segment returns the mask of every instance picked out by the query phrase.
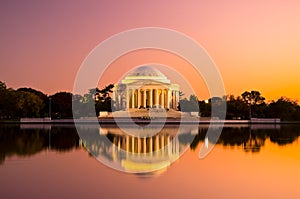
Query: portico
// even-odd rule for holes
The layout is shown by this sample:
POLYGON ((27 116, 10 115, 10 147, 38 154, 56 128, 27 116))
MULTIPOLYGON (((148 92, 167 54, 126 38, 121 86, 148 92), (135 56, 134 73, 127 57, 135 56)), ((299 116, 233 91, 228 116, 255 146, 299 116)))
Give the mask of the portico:
POLYGON ((176 84, 171 84, 169 79, 158 70, 148 66, 142 66, 129 73, 122 81, 121 84, 116 85, 114 89, 113 95, 113 99, 116 103, 116 106, 121 109, 150 108, 156 108, 177 109, 178 104, 179 100, 179 86, 176 84))
POLYGON ((169 89, 161 88, 152 88, 148 87, 150 88, 134 89, 129 89, 128 92, 129 98, 128 96, 129 102, 127 105, 127 108, 138 108, 142 107, 146 108, 150 107, 175 108, 175 107, 171 105, 177 104, 176 93, 176 92, 169 89))

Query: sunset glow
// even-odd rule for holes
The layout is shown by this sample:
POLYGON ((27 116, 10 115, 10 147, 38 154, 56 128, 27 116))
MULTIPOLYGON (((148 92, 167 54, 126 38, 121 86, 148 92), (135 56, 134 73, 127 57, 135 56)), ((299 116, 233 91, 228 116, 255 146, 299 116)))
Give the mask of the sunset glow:
MULTIPOLYGON (((111 2, 107 1, 96 2, 74 1, 0 1, 0 12, 1 30, 0 35, 1 47, 0 51, 1 55, 0 64, 1 69, 0 80, 5 82, 11 88, 26 87, 31 87, 51 95, 59 91, 72 91, 75 76, 81 64, 90 51, 101 42, 113 35, 128 29, 153 26, 172 29, 183 33, 192 38, 205 48, 216 64, 222 76, 227 94, 239 95, 246 90, 259 90, 267 100, 277 99, 282 96, 300 100, 299 86, 300 62, 299 56, 300 48, 300 34, 299 17, 300 2, 291 0, 285 1, 223 1, 192 1, 186 2, 177 0, 172 2, 150 1, 152 2, 128 1, 111 2)), ((150 62, 161 63, 172 67, 189 80, 198 97, 203 100, 209 97, 205 84, 199 75, 194 74, 191 66, 183 60, 168 53, 148 50, 143 52, 133 52, 115 61, 100 81, 101 86, 116 81, 130 69, 139 65, 150 62), (188 66, 190 70, 186 70, 188 66)))

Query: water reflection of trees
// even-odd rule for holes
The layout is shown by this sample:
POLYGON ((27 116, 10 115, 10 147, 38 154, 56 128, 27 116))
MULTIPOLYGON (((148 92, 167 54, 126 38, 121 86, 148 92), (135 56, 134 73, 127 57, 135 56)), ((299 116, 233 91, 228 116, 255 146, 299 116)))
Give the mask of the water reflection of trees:
POLYGON ((79 139, 78 135, 74 126, 67 127, 63 127, 35 128, 20 128, 20 125, 0 125, 0 164, 4 162, 5 158, 15 155, 22 156, 29 156, 40 152, 44 150, 49 149, 54 150, 60 152, 67 151, 78 147, 79 139))
MULTIPOLYGON (((235 146, 239 146, 243 147, 244 151, 249 152, 259 152, 264 145, 266 140, 269 139, 273 143, 277 144, 281 146, 285 145, 290 144, 297 140, 300 134, 299 126, 295 125, 268 126, 262 127, 258 127, 254 126, 242 127, 224 127, 217 144, 234 147, 235 146)), ((203 142, 206 136, 211 143, 215 143, 210 137, 210 135, 206 135, 207 131, 207 128, 202 128, 200 127, 198 133, 193 141, 190 146, 191 149, 194 150, 196 149, 200 142, 203 142)))
MULTIPOLYGON (((67 126, 51 126, 39 128, 20 128, 20 125, 13 125, 0 125, 0 164, 4 162, 5 158, 15 155, 22 156, 29 156, 40 152, 44 150, 49 149, 61 152, 70 150, 79 147, 79 138, 76 130, 73 125, 67 126)), ((237 127, 239 126, 224 127, 217 144, 233 147, 238 146, 247 152, 259 152, 260 150, 268 139, 273 143, 283 146, 292 143, 297 140, 300 135, 300 131, 299 126, 295 125, 265 126, 260 127, 254 125, 249 127, 250 126, 237 127)), ((105 135, 99 134, 99 129, 95 128, 89 130, 88 136, 83 138, 85 144, 93 144, 94 146, 100 148, 91 148, 90 154, 101 155, 111 159, 111 149, 108 147, 109 143, 104 143, 114 139, 112 138, 116 135, 111 134, 105 135), (108 136, 109 140, 100 138, 108 136)), ((184 144, 184 145, 191 142, 190 149, 195 150, 199 144, 205 140, 206 136, 211 143, 215 143, 215 136, 211 135, 207 135, 207 127, 202 127, 200 124, 197 134, 184 133, 178 136, 180 143, 184 144), (191 140, 195 134, 195 139, 192 141, 191 140)))

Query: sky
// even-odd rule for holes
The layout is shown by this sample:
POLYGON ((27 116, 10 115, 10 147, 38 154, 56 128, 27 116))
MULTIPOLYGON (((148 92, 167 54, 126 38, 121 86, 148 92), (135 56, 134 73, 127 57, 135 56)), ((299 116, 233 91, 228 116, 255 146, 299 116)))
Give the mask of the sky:
MULTIPOLYGON (((77 0, 61 1, 47 1, 29 0, 25 1, 3 0, 0 3, 0 80, 6 83, 8 87, 16 88, 23 87, 31 87, 47 94, 53 94, 59 91, 72 91, 75 78, 81 64, 86 57, 97 45, 113 35, 129 29, 147 27, 159 27, 172 29, 187 35, 197 41, 208 53, 218 68, 222 77, 227 94, 239 95, 245 91, 258 90, 268 100, 277 99, 282 96, 294 99, 300 100, 300 55, 300 0, 262 0, 242 1, 238 0, 184 1, 175 0, 171 1, 81 1, 77 0)), ((189 81, 195 92, 200 99, 205 99, 209 97, 203 80, 185 68, 185 62, 165 53, 146 51, 141 54, 138 52, 125 55, 113 63, 100 81, 104 85, 116 81, 130 69, 139 64, 154 62, 166 64, 180 72, 189 81)), ((170 77, 171 81, 176 81, 176 77, 170 77)))

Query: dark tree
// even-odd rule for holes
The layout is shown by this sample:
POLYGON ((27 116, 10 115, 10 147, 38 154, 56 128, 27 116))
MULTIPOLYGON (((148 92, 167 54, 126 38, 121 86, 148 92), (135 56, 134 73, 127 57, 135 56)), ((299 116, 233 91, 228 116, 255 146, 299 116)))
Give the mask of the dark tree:
POLYGON ((247 117, 248 111, 248 107, 247 105, 240 96, 236 97, 236 98, 232 95, 231 95, 227 97, 227 113, 226 118, 229 119, 244 119, 247 117))
POLYGON ((40 113, 41 111, 44 107, 45 106, 43 101, 40 97, 33 93, 24 91, 17 91, 16 94, 16 107, 18 112, 18 116, 21 118, 22 117, 40 117, 40 113))
POLYGON ((59 92, 51 96, 51 102, 52 118, 56 119, 61 118, 72 118, 72 93, 66 92, 59 92))
POLYGON ((16 91, 10 88, 7 88, 5 83, 0 81, 0 119, 11 119, 18 118, 17 112, 18 113, 16 105, 17 102, 16 91))
POLYGON ((40 109, 39 114, 40 117, 44 117, 49 116, 49 101, 48 96, 40 91, 30 88, 20 88, 16 90, 18 91, 17 92, 23 91, 24 92, 28 92, 34 94, 40 98, 43 102, 43 108, 40 109))
POLYGON ((300 111, 298 104, 294 101, 291 100, 287 98, 282 97, 276 101, 271 102, 269 105, 269 110, 268 112, 270 117, 279 118, 286 121, 289 120, 289 121, 294 120, 300 119, 299 116, 299 109, 300 111))
POLYGON ((114 84, 108 84, 110 85, 106 86, 102 89, 100 89, 96 88, 95 97, 95 103, 96 115, 98 116, 100 111, 106 111, 111 112, 113 109, 113 104, 112 100, 110 96, 111 93, 113 93, 112 89, 114 88, 114 84))
POLYGON ((242 95, 243 100, 248 104, 249 108, 249 118, 253 118, 251 117, 256 116, 258 115, 254 112, 252 113, 253 110, 252 110, 254 106, 254 110, 255 109, 257 105, 264 103, 265 98, 262 96, 261 95, 259 91, 250 91, 252 92, 245 91, 242 95))

